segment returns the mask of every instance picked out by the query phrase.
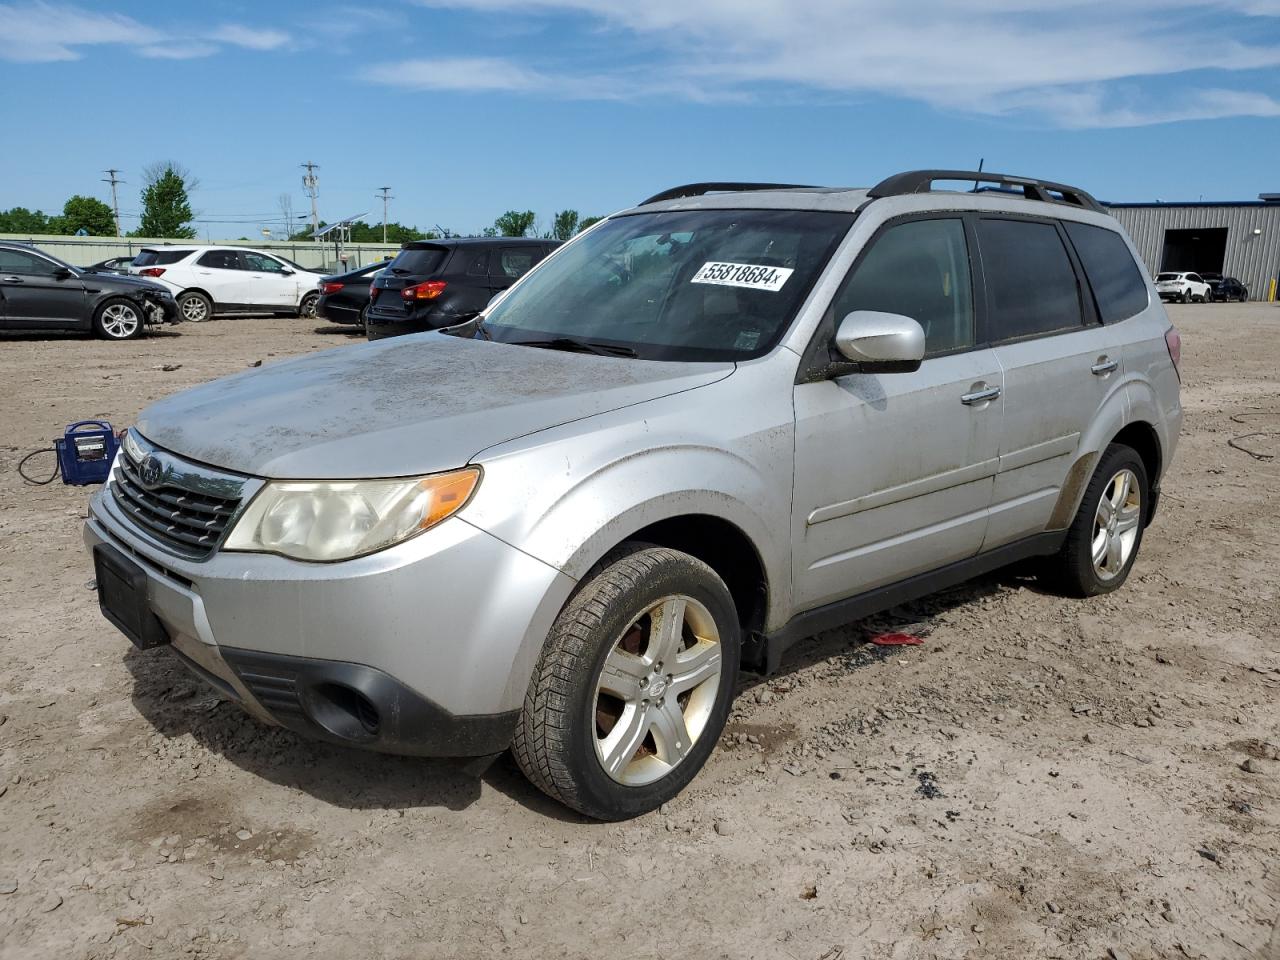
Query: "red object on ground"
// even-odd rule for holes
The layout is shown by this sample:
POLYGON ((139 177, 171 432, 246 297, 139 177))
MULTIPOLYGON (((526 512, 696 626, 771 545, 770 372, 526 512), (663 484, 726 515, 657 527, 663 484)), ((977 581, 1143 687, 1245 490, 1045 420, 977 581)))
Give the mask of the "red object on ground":
POLYGON ((922 645, 924 642, 922 638, 909 634, 897 632, 890 632, 881 634, 870 639, 871 644, 883 646, 912 645, 922 645))

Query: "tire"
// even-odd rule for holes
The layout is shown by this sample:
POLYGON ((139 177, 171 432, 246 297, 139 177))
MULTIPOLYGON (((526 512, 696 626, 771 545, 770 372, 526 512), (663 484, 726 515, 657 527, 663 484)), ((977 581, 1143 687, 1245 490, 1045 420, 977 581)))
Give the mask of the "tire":
POLYGON ((367 325, 367 312, 368 308, 367 305, 360 308, 358 316, 357 324, 360 330, 365 330, 367 325))
POLYGON ((1191 296, 1190 289, 1188 288, 1182 292, 1181 297, 1181 302, 1186 304, 1191 302, 1191 296))
POLYGON ((1122 444, 1110 444, 1102 455, 1060 552, 1045 565, 1046 578, 1063 593, 1080 598, 1112 592, 1124 584, 1138 555, 1150 508, 1150 484, 1145 465, 1136 451, 1122 444), (1103 495, 1114 506, 1104 514, 1103 495), (1107 526, 1107 513, 1115 517, 1115 522, 1107 526), (1121 479, 1128 481, 1128 487, 1122 491, 1121 479), (1094 559, 1101 553, 1101 562, 1094 559))
POLYGON ((1240 295, 1239 300, 1240 303, 1244 303, 1248 301, 1249 297, 1248 291, 1247 289, 1243 289, 1240 295))
POLYGON ((557 617, 532 676, 511 749, 526 778, 549 796, 594 819, 616 821, 647 813, 678 794, 705 764, 722 732, 731 703, 740 661, 739 626, 733 600, 721 578, 701 560, 671 549, 632 543, 609 555, 557 617), (661 624, 678 622, 680 634, 662 632, 661 624), (672 670, 672 651, 685 662, 684 670, 672 670))
POLYGON ((214 314, 214 309, 212 301, 202 293, 192 291, 181 294, 177 299, 177 306, 179 314, 185 322, 199 323, 212 319, 214 314))
POLYGON ((116 298, 105 301, 95 313, 93 320, 93 330, 99 337, 110 340, 125 340, 134 339, 141 336, 145 328, 145 316, 142 308, 127 299, 116 298))
POLYGON ((316 309, 319 297, 318 294, 310 293, 303 297, 299 305, 297 314, 299 318, 306 319, 317 319, 317 311, 316 309))

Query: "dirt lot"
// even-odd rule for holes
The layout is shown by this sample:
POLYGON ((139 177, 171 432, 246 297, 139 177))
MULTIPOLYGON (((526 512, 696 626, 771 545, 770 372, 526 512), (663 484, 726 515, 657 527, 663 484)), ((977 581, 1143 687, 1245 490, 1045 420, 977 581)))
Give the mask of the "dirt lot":
POLYGON ((891 958, 1280 958, 1280 603, 1280 460, 1259 460, 1227 445, 1232 436, 1262 432, 1243 443, 1261 454, 1280 454, 1280 308, 1193 305, 1172 310, 1184 337, 1186 427, 1160 512, 1129 585, 1109 599, 1064 602, 1014 572, 987 579, 898 612, 928 632, 925 646, 881 653, 863 640, 892 617, 831 632, 794 648, 779 677, 744 683, 727 739, 692 788, 661 812, 618 826, 583 822, 541 797, 505 759, 476 781, 451 763, 379 757, 316 744, 261 726, 185 674, 164 650, 140 655, 100 618, 79 533, 88 489, 23 484, 14 470, 19 454, 45 444, 73 419, 102 416, 123 427, 151 399, 259 361, 351 343, 348 333, 296 320, 223 320, 129 344, 0 334, 0 955, 7 957, 328 957, 891 958))

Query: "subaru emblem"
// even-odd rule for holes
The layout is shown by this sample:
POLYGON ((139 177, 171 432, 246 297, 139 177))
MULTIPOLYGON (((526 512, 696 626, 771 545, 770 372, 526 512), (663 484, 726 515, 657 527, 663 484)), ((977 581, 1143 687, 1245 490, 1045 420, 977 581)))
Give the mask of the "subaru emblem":
POLYGON ((147 455, 138 468, 138 474, 141 484, 148 489, 153 489, 161 484, 163 477, 164 469, 159 459, 152 455, 147 455))

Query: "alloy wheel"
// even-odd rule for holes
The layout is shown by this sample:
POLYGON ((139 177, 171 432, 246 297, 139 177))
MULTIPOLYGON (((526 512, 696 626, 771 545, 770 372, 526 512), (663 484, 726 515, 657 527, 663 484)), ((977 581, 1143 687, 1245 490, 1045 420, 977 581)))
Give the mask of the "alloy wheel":
POLYGON ((189 322, 201 322, 207 319, 208 311, 206 304, 200 297, 189 297, 182 302, 181 309, 184 319, 189 322))
POLYGON ((101 328, 110 337, 114 339, 125 339, 136 333, 142 321, 140 316, 136 309, 127 304, 119 303, 108 304, 101 314, 101 328))
POLYGON ((597 682, 594 709, 596 755, 607 776, 626 786, 640 786, 661 779, 684 760, 705 729, 716 703, 723 660, 720 633, 710 612, 701 603, 686 595, 665 596, 634 620, 607 654, 597 682))
POLYGON ((1137 540, 1142 515, 1141 486, 1135 473, 1127 468, 1115 473, 1104 489, 1095 516, 1091 552, 1095 572, 1101 580, 1108 581, 1122 573, 1133 554, 1137 540))

